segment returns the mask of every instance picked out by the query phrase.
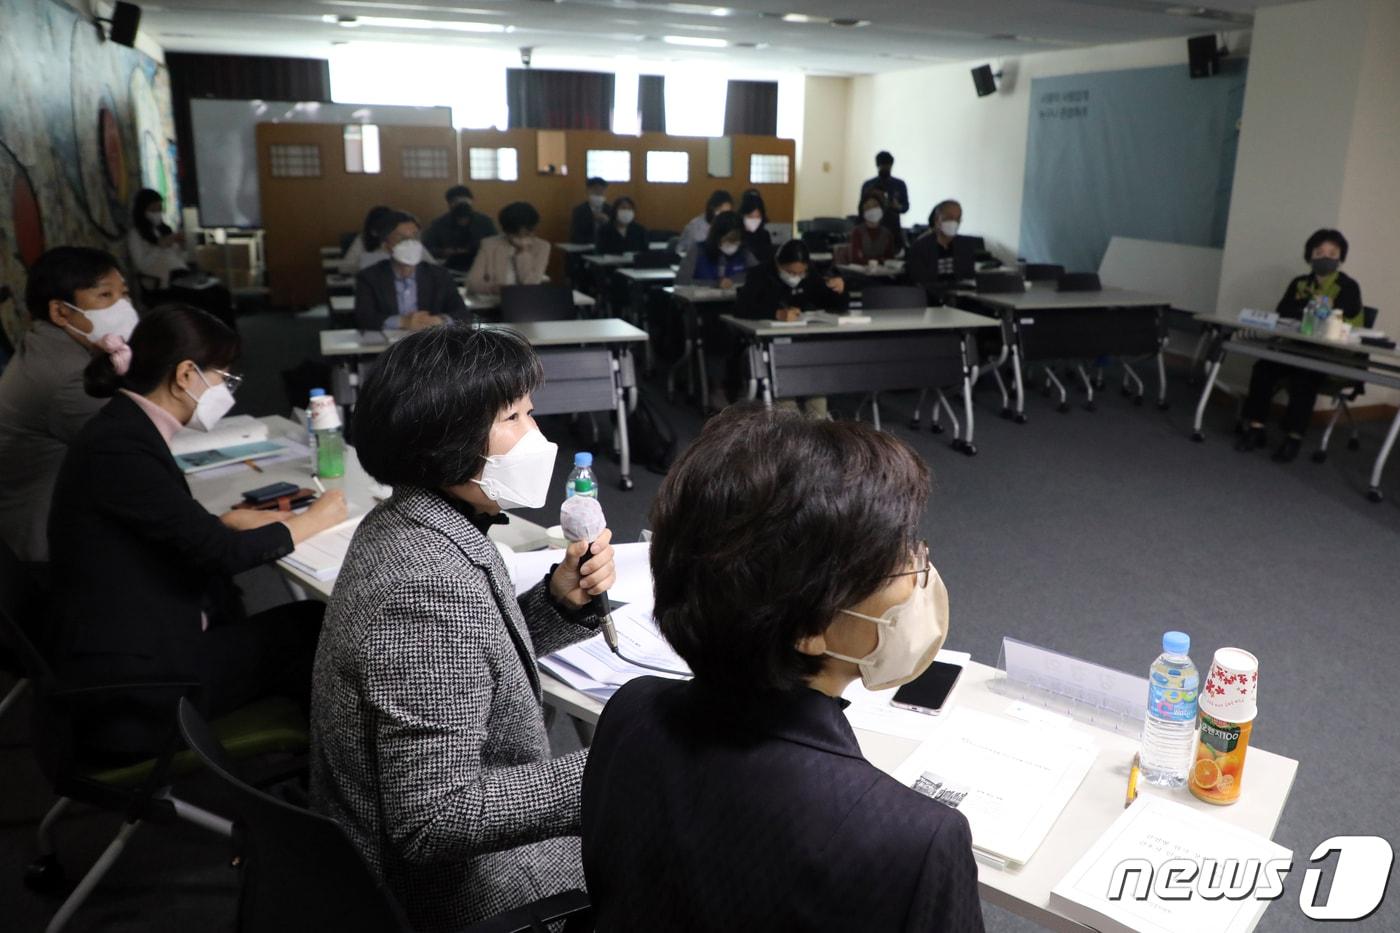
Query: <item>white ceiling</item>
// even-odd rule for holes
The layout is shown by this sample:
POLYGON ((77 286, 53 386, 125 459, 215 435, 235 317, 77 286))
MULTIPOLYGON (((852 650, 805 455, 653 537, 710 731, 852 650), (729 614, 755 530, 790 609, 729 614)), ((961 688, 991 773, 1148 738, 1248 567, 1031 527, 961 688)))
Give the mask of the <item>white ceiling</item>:
POLYGON ((258 0, 163 0, 143 6, 142 30, 167 50, 326 57, 336 42, 426 42, 472 49, 516 50, 531 46, 536 67, 561 59, 629 55, 645 62, 703 60, 742 70, 799 70, 824 74, 860 74, 909 68, 921 63, 987 60, 1070 47, 1174 37, 1247 28, 1254 10, 1292 0, 1203 0, 1205 6, 1167 0, 757 0, 728 6, 644 0, 258 0), (851 26, 783 21, 786 12, 826 18, 860 16, 869 25, 851 26), (662 41, 665 35, 727 41, 722 49, 682 47, 662 41), (377 17, 399 22, 346 27, 334 22, 337 17, 377 17), (450 29, 413 21, 435 21, 450 29), (465 32, 481 27, 495 32, 465 32))

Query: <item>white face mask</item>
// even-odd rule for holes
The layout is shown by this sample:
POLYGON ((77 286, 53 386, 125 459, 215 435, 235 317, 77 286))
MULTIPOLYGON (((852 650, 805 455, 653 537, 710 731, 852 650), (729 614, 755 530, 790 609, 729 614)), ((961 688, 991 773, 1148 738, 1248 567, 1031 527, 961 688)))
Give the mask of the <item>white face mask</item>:
POLYGON ((599 210, 605 205, 605 196, 590 194, 588 197, 588 202, 591 208, 595 211, 599 210))
POLYGON ((185 390, 186 395, 195 402, 196 408, 187 426, 199 430, 207 432, 212 431, 217 424, 235 404, 234 397, 226 384, 211 385, 202 372, 197 367, 196 371, 207 388, 198 398, 185 390))
POLYGON ((734 243, 721 243, 719 249, 722 254, 726 256, 733 256, 740 250, 740 244, 734 243))
POLYGON ((939 227, 940 231, 945 237, 950 238, 956 236, 960 225, 958 221, 951 220, 941 221, 939 227))
POLYGON ((795 288, 803 281, 803 276, 793 273, 779 270, 779 275, 780 279, 788 288, 795 288))
POLYGON ((621 209, 617 211, 617 219, 620 224, 624 225, 630 225, 633 221, 635 217, 635 211, 628 209, 621 209))
POLYGON ((92 330, 86 334, 68 324, 66 328, 96 346, 106 338, 115 334, 123 343, 129 340, 139 320, 137 312, 127 298, 121 298, 105 309, 91 310, 81 309, 70 303, 64 302, 67 306, 83 315, 92 324, 92 330))
POLYGON ((878 626, 877 643, 873 651, 863 658, 854 658, 827 651, 826 655, 859 665, 864 686, 873 691, 899 686, 914 680, 930 666, 946 638, 949 616, 947 591, 936 569, 929 565, 930 580, 927 586, 916 587, 906 601, 891 608, 878 618, 846 610, 840 611, 874 623, 878 626))
POLYGON ((164 217, 163 212, 156 210, 146 212, 146 217, 149 223, 153 226, 158 227, 164 225, 164 217))
POLYGON ((395 261, 408 266, 415 266, 422 261, 424 248, 422 242, 416 239, 405 239, 396 244, 392 251, 392 256, 395 261))
POLYGON ((883 210, 877 206, 864 211, 863 216, 866 222, 872 225, 878 224, 881 220, 883 216, 883 210))
POLYGON ((746 231, 752 233, 757 231, 763 222, 761 217, 744 217, 743 222, 746 231))
POLYGON ((479 479, 471 480, 480 486, 487 497, 496 502, 503 508, 540 508, 545 504, 557 453, 557 445, 548 441, 537 428, 532 428, 505 454, 485 457, 486 464, 479 479))

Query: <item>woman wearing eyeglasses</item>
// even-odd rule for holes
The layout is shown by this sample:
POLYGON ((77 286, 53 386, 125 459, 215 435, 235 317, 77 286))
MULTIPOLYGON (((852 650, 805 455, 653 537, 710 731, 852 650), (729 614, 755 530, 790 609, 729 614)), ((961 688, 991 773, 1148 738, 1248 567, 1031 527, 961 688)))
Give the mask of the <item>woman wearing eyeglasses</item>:
MULTIPOLYGON (((59 469, 48 525, 54 586, 55 663, 65 678, 81 683, 198 682, 197 700, 206 716, 216 717, 273 693, 306 703, 321 612, 319 603, 294 603, 246 618, 232 575, 287 555, 299 542, 345 519, 343 494, 330 492, 301 514, 235 510, 215 517, 193 498, 168 443, 183 426, 209 432, 232 406, 239 379, 230 372, 240 352, 237 334, 207 312, 174 304, 142 318, 130 337, 128 354, 96 357, 84 373, 88 394, 111 399, 78 434, 59 469)), ((80 717, 82 750, 95 761, 137 759, 157 753, 172 733, 175 693, 135 691, 105 695, 101 707, 80 717)))
POLYGON ((968 823, 961 814, 898 783, 864 759, 839 697, 857 677, 873 690, 912 681, 930 665, 947 632, 947 593, 917 533, 931 483, 926 465, 906 443, 861 423, 815 421, 790 412, 734 407, 713 418, 664 479, 650 512, 655 617, 661 632, 694 673, 693 681, 641 677, 620 688, 603 710, 585 768, 582 792, 582 860, 597 930, 981 931, 983 927, 968 823))

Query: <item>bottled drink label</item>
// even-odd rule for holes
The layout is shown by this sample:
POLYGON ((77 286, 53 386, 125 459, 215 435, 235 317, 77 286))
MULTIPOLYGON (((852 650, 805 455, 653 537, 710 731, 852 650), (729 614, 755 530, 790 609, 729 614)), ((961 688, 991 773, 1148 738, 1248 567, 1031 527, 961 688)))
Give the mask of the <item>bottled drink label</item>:
POLYGON ((1186 722, 1195 720, 1197 713, 1198 677, 1193 673, 1186 676, 1178 669, 1172 669, 1166 672, 1152 671, 1149 685, 1149 709, 1156 718, 1172 722, 1186 722))
POLYGON ((1190 791, 1199 799, 1212 804, 1227 805, 1236 802, 1240 796, 1242 775, 1253 722, 1232 723, 1217 719, 1203 712, 1189 784, 1190 791))

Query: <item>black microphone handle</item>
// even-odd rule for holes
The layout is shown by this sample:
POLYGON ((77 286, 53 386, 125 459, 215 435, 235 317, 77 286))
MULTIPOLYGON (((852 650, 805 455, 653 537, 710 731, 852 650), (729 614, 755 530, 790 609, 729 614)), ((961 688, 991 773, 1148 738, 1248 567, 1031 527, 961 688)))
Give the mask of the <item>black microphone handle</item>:
MULTIPOLYGON (((615 628, 611 618, 612 607, 608 595, 604 593, 591 597, 589 604, 602 620, 600 627, 610 650, 617 654, 618 648, 615 628)), ((581 584, 583 564, 592 556, 591 550, 592 541, 579 560, 578 568, 581 584)))

